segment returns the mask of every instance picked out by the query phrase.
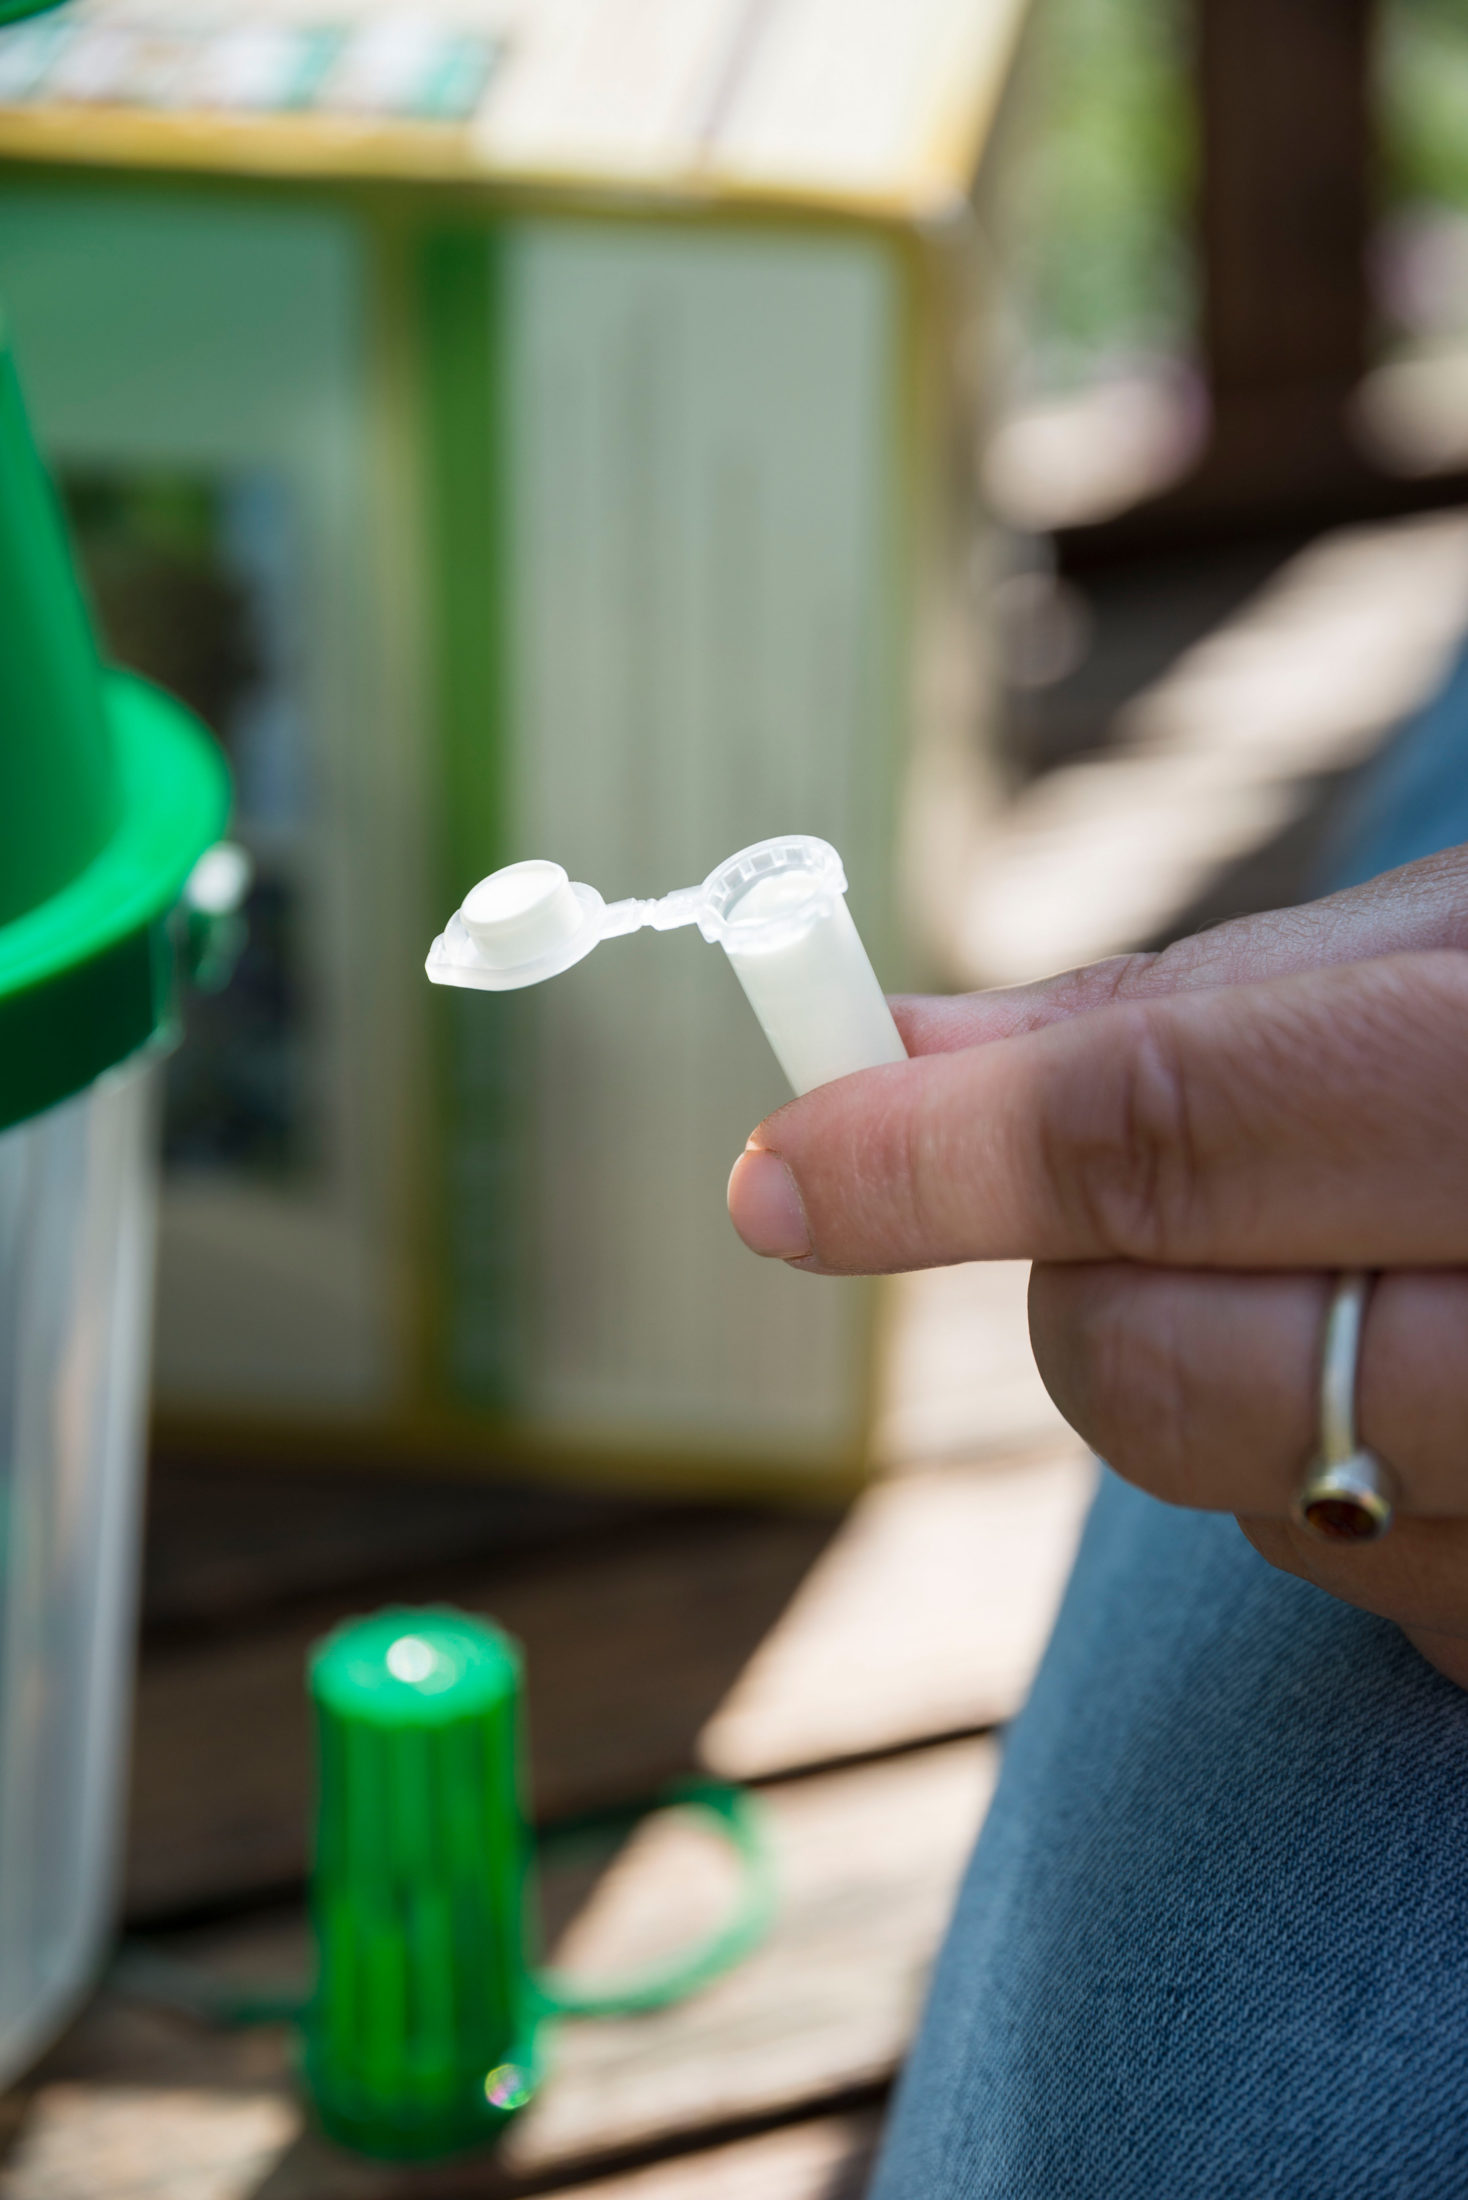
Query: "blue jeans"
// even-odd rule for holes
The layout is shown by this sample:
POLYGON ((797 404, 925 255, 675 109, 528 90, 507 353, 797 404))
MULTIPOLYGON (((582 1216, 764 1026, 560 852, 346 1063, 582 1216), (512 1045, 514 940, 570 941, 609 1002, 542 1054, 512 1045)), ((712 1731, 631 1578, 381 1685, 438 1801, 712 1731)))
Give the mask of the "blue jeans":
MULTIPOLYGON (((1267 1567, 1229 1517, 1173 1510, 1105 1476, 1031 1701, 1011 1732, 998 1792, 965 1882, 887 2135, 869 2200, 1463 2200, 1468 2193, 1468 1699, 1421 1660, 1395 1628, 1267 1567)), ((1332 869, 1342 884, 1468 837, 1468 658, 1438 700, 1371 774, 1332 869)))

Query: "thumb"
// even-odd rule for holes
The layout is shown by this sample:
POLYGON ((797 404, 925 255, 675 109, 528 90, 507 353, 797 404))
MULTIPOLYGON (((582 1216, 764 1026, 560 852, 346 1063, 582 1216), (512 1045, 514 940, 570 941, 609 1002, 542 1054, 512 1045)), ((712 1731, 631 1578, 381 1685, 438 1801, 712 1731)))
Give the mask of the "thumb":
POLYGON ((1468 957, 1439 951, 1106 1008, 996 1043, 924 1057, 843 1078, 790 1104, 762 1124, 730 1177, 730 1216, 752 1249, 828 1273, 889 1272, 975 1259, 1122 1260, 1205 1267, 1437 1265, 1468 1257, 1468 1149, 1462 1137, 1462 1094, 1468 1090, 1468 957))

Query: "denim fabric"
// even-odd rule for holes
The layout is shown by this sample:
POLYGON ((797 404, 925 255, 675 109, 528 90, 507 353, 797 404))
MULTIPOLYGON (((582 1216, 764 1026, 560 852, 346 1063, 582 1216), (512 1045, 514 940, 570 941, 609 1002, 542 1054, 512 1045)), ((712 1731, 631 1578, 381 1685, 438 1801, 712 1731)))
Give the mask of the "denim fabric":
POLYGON ((1468 2191, 1468 1699, 1425 1664, 1395 1629, 1265 1565, 1230 1518, 1171 1510, 1106 1475, 1032 1700, 1011 1736, 999 1791, 966 1880, 875 2181, 871 2200, 1461 2200, 1468 2191))
MULTIPOLYGON (((1036 1689, 1008 1742, 1002 1778, 956 1911, 897 2102, 869 2200, 1464 2200, 1468 2193, 1468 1697, 1437 1676, 1394 1629, 1266 1566, 1230 1519, 1171 1510, 1106 1475, 1036 1689)), ((1366 775, 1322 892, 1468 839, 1468 653, 1437 700, 1366 775)))
POLYGON ((1468 652, 1462 652, 1438 696, 1363 775, 1325 859, 1319 892, 1358 884, 1386 870, 1468 840, 1468 652))

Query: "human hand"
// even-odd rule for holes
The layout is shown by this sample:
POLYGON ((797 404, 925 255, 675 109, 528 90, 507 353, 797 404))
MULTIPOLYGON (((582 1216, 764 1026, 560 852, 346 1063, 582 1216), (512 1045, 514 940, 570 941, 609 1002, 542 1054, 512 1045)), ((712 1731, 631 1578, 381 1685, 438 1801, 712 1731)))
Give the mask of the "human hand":
POLYGON ((1168 1501, 1233 1512, 1266 1559, 1397 1622, 1441 1671, 1468 1687, 1468 850, 1424 861, 1325 902, 1227 925, 1151 957, 1126 957, 1029 988, 896 1008, 913 1059, 822 1087, 777 1112, 757 1129, 730 1180, 730 1215, 752 1249, 821 1274, 888 1272, 983 1258, 1031 1258, 1030 1327, 1039 1368, 1062 1413, 1117 1471, 1168 1501), (1295 1527, 1288 1512, 1315 1443, 1321 1331, 1332 1272, 1345 1267, 1384 1270, 1369 1303, 1359 1374, 1360 1437, 1390 1463, 1402 1495, 1394 1533, 1376 1545, 1322 1545, 1295 1527))

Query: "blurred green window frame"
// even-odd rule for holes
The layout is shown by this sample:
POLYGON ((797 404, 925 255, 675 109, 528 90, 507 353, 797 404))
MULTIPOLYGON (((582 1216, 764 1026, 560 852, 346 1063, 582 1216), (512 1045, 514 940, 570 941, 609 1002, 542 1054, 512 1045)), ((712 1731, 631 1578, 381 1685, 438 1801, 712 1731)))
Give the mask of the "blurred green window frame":
POLYGON ((1377 80, 1380 114, 1382 161, 1380 188, 1386 205, 1431 204, 1468 211, 1468 6, 1462 0, 1381 0, 1377 80))

